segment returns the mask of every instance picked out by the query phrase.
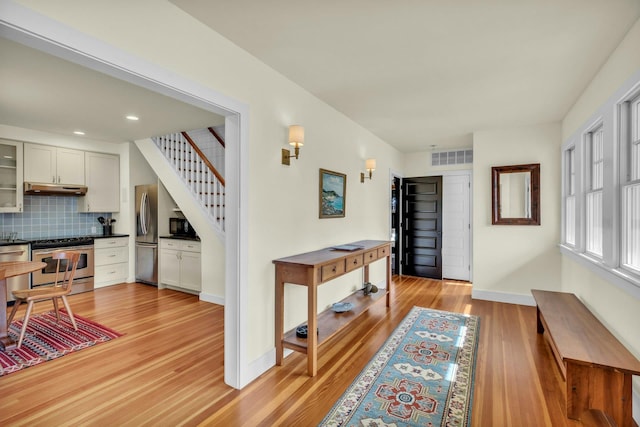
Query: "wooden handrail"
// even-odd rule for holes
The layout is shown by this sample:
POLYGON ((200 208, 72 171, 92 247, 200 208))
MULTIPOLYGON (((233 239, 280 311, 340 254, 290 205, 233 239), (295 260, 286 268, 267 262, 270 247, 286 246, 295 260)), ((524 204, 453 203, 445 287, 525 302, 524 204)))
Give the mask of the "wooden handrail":
POLYGON ((212 127, 208 127, 208 129, 210 132, 217 140, 222 146, 224 149, 225 147, 225 142, 212 127))
POLYGON ((183 137, 187 140, 192 147, 198 154, 203 161, 212 172, 219 181, 223 187, 225 185, 225 181, 224 179, 217 170, 211 163, 207 157, 199 148, 186 132, 181 132, 183 137))

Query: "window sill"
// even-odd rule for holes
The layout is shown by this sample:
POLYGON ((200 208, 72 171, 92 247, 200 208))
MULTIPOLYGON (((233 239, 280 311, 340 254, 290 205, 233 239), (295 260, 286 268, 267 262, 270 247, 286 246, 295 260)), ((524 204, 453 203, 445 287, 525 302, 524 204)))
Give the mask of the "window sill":
POLYGON ((577 253, 570 247, 560 244, 560 249, 561 253, 597 275, 604 280, 613 284, 634 297, 640 299, 640 279, 632 275, 628 272, 624 270, 609 267, 589 256, 581 253, 577 253))

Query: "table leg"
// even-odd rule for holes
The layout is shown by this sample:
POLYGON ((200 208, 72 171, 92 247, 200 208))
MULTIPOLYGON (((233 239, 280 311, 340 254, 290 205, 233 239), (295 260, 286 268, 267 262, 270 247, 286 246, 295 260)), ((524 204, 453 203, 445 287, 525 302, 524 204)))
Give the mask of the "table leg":
POLYGON ((391 288, 392 284, 391 273, 392 273, 391 260, 391 254, 390 256, 391 251, 389 249, 389 253, 386 258, 386 285, 387 289, 386 298, 386 307, 390 307, 391 288))
POLYGON ((275 337, 276 359, 276 365, 281 366, 283 362, 283 351, 284 329, 284 283, 282 279, 281 266, 276 266, 275 291, 275 337))
POLYGON ((315 273, 314 269, 309 269, 308 278, 308 321, 307 346, 308 368, 308 372, 309 376, 316 376, 317 372, 317 362, 318 340, 317 330, 318 326, 317 317, 317 288, 315 280, 315 273))
POLYGON ((6 291, 7 287, 6 283, 6 279, 1 279, 0 282, 0 347, 4 348, 5 351, 11 350, 16 347, 16 343, 10 338, 8 334, 7 313, 7 302, 6 291))

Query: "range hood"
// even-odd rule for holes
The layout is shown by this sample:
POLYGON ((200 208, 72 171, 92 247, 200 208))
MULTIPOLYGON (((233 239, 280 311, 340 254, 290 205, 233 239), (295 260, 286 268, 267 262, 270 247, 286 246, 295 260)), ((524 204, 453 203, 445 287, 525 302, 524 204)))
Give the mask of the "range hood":
POLYGON ((33 195, 59 195, 80 196, 84 196, 87 192, 87 187, 85 186, 74 185, 54 184, 24 182, 24 194, 33 195))

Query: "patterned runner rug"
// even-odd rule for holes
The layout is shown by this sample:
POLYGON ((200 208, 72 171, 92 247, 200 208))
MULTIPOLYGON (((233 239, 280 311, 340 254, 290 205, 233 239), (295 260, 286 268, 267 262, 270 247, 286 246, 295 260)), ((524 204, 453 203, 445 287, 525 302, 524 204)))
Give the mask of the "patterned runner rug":
MULTIPOLYGON (((97 344, 122 336, 121 334, 90 320, 74 314, 78 329, 74 330, 66 311, 60 310, 61 320, 60 324, 56 323, 55 311, 30 316, 25 337, 21 348, 8 351, 0 351, 0 376, 15 372, 30 366, 36 365, 97 344)), ((17 341, 22 325, 22 320, 16 320, 11 323, 8 334, 17 341)))
POLYGON ((479 330, 479 318, 475 316, 428 309, 419 307, 414 307, 333 407, 319 426, 466 426, 470 424, 473 392, 473 382, 479 330))

